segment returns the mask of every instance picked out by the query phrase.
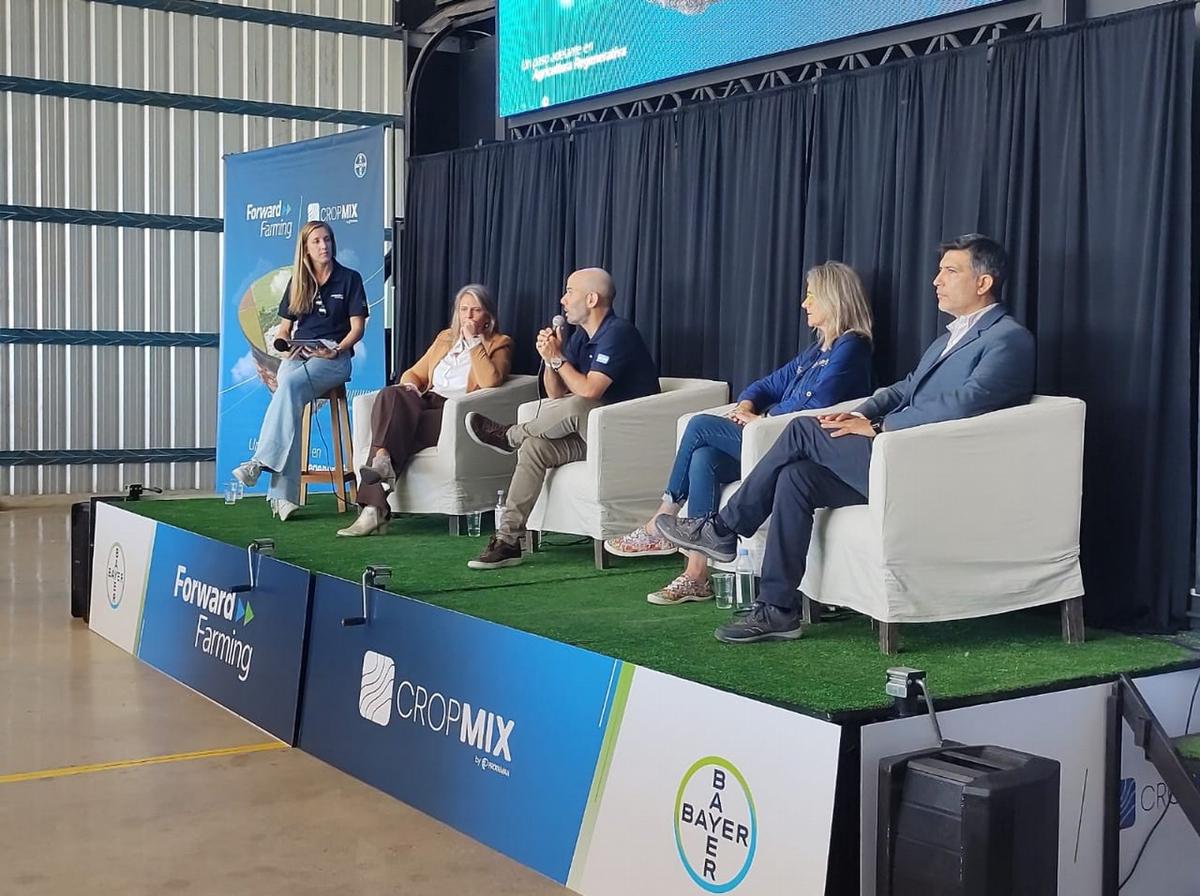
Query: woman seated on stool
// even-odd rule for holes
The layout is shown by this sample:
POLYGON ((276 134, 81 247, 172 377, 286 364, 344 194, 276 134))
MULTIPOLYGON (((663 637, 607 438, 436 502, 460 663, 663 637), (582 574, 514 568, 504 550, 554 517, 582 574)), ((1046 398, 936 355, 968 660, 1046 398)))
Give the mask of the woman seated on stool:
POLYGON ((361 340, 369 311, 361 274, 336 262, 336 242, 329 224, 311 220, 302 227, 297 243, 291 278, 285 288, 279 310, 281 319, 274 348, 287 351, 286 340, 320 340, 335 344, 294 347, 278 367, 277 383, 261 427, 254 456, 232 472, 245 486, 254 486, 263 470, 272 473, 268 496, 274 513, 282 521, 288 520, 298 508, 301 453, 300 420, 304 406, 350 380, 354 345, 361 340))
POLYGON ((479 284, 470 284, 458 290, 452 306, 450 327, 439 333, 423 357, 401 375, 399 382, 380 391, 373 406, 371 443, 366 466, 361 469, 358 502, 362 509, 354 524, 336 533, 341 536, 359 536, 385 531, 390 512, 386 496, 414 453, 437 444, 446 398, 502 384, 511 369, 512 339, 498 332, 496 306, 487 288, 479 284))
MULTIPOLYGON (((653 518, 664 513, 675 515, 687 500, 691 517, 717 511, 723 486, 741 478, 742 427, 762 416, 822 408, 869 393, 871 378, 871 313, 860 278, 845 264, 830 261, 812 268, 806 276, 807 291, 802 306, 817 337, 813 345, 779 369, 745 388, 737 404, 726 416, 698 415, 691 419, 680 443, 661 506, 646 524, 627 535, 606 541, 604 549, 619 556, 653 556, 673 553, 677 548, 657 536, 653 518)), ((685 571, 659 591, 648 594, 647 601, 664 606, 712 598, 705 556, 689 552, 685 571)))

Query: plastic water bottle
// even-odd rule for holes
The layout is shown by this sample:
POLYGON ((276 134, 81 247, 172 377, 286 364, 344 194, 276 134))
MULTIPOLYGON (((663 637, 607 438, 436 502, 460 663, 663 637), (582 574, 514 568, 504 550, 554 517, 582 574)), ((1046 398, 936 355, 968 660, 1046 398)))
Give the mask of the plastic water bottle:
POLYGON ((501 529, 505 507, 505 493, 503 489, 497 490, 497 497, 496 504, 494 508, 494 520, 495 532, 499 533, 501 529))
POLYGON ((738 554, 735 566, 735 612, 744 612, 751 609, 756 599, 756 580, 754 568, 748 549, 743 547, 738 549, 738 554))

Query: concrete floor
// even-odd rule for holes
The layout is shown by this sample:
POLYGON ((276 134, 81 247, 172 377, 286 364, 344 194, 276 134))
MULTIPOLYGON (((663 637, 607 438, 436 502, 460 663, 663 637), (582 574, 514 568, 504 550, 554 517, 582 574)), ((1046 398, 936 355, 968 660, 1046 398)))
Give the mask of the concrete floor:
POLYGON ((323 894, 561 894, 570 892, 418 812, 299 751, 288 749, 193 758, 20 781, 4 780, 16 774, 260 744, 269 740, 262 732, 112 646, 69 615, 69 508, 62 505, 0 511, 0 894, 28 896, 183 894, 323 894))

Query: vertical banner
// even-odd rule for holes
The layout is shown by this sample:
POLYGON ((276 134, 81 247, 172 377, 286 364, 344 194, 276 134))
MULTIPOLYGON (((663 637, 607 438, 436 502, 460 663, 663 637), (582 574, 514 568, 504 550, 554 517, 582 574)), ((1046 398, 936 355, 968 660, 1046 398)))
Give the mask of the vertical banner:
MULTIPOLYGON (((361 273, 371 312, 362 341, 356 346, 348 397, 384 386, 386 374, 383 307, 384 273, 385 128, 381 126, 225 157, 224 274, 220 354, 216 483, 218 492, 234 467, 251 457, 257 446, 259 428, 274 388, 281 355, 273 348, 280 301, 289 280, 300 230, 309 219, 328 222, 335 235, 338 262, 361 273)), ((327 408, 322 410, 312 442, 310 464, 319 468, 331 464, 332 435, 327 408)), ((266 491, 265 477, 255 491, 266 491)))

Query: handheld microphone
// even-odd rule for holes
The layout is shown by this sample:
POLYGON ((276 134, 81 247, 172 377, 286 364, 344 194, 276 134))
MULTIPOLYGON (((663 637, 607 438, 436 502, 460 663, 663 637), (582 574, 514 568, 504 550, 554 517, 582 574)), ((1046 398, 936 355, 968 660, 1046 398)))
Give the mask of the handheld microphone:
POLYGON ((566 320, 564 316, 560 314, 556 314, 551 321, 551 326, 560 342, 565 342, 565 334, 566 320))
POLYGON ((279 352, 283 353, 289 351, 289 345, 288 341, 282 338, 276 338, 273 344, 274 348, 279 352))

